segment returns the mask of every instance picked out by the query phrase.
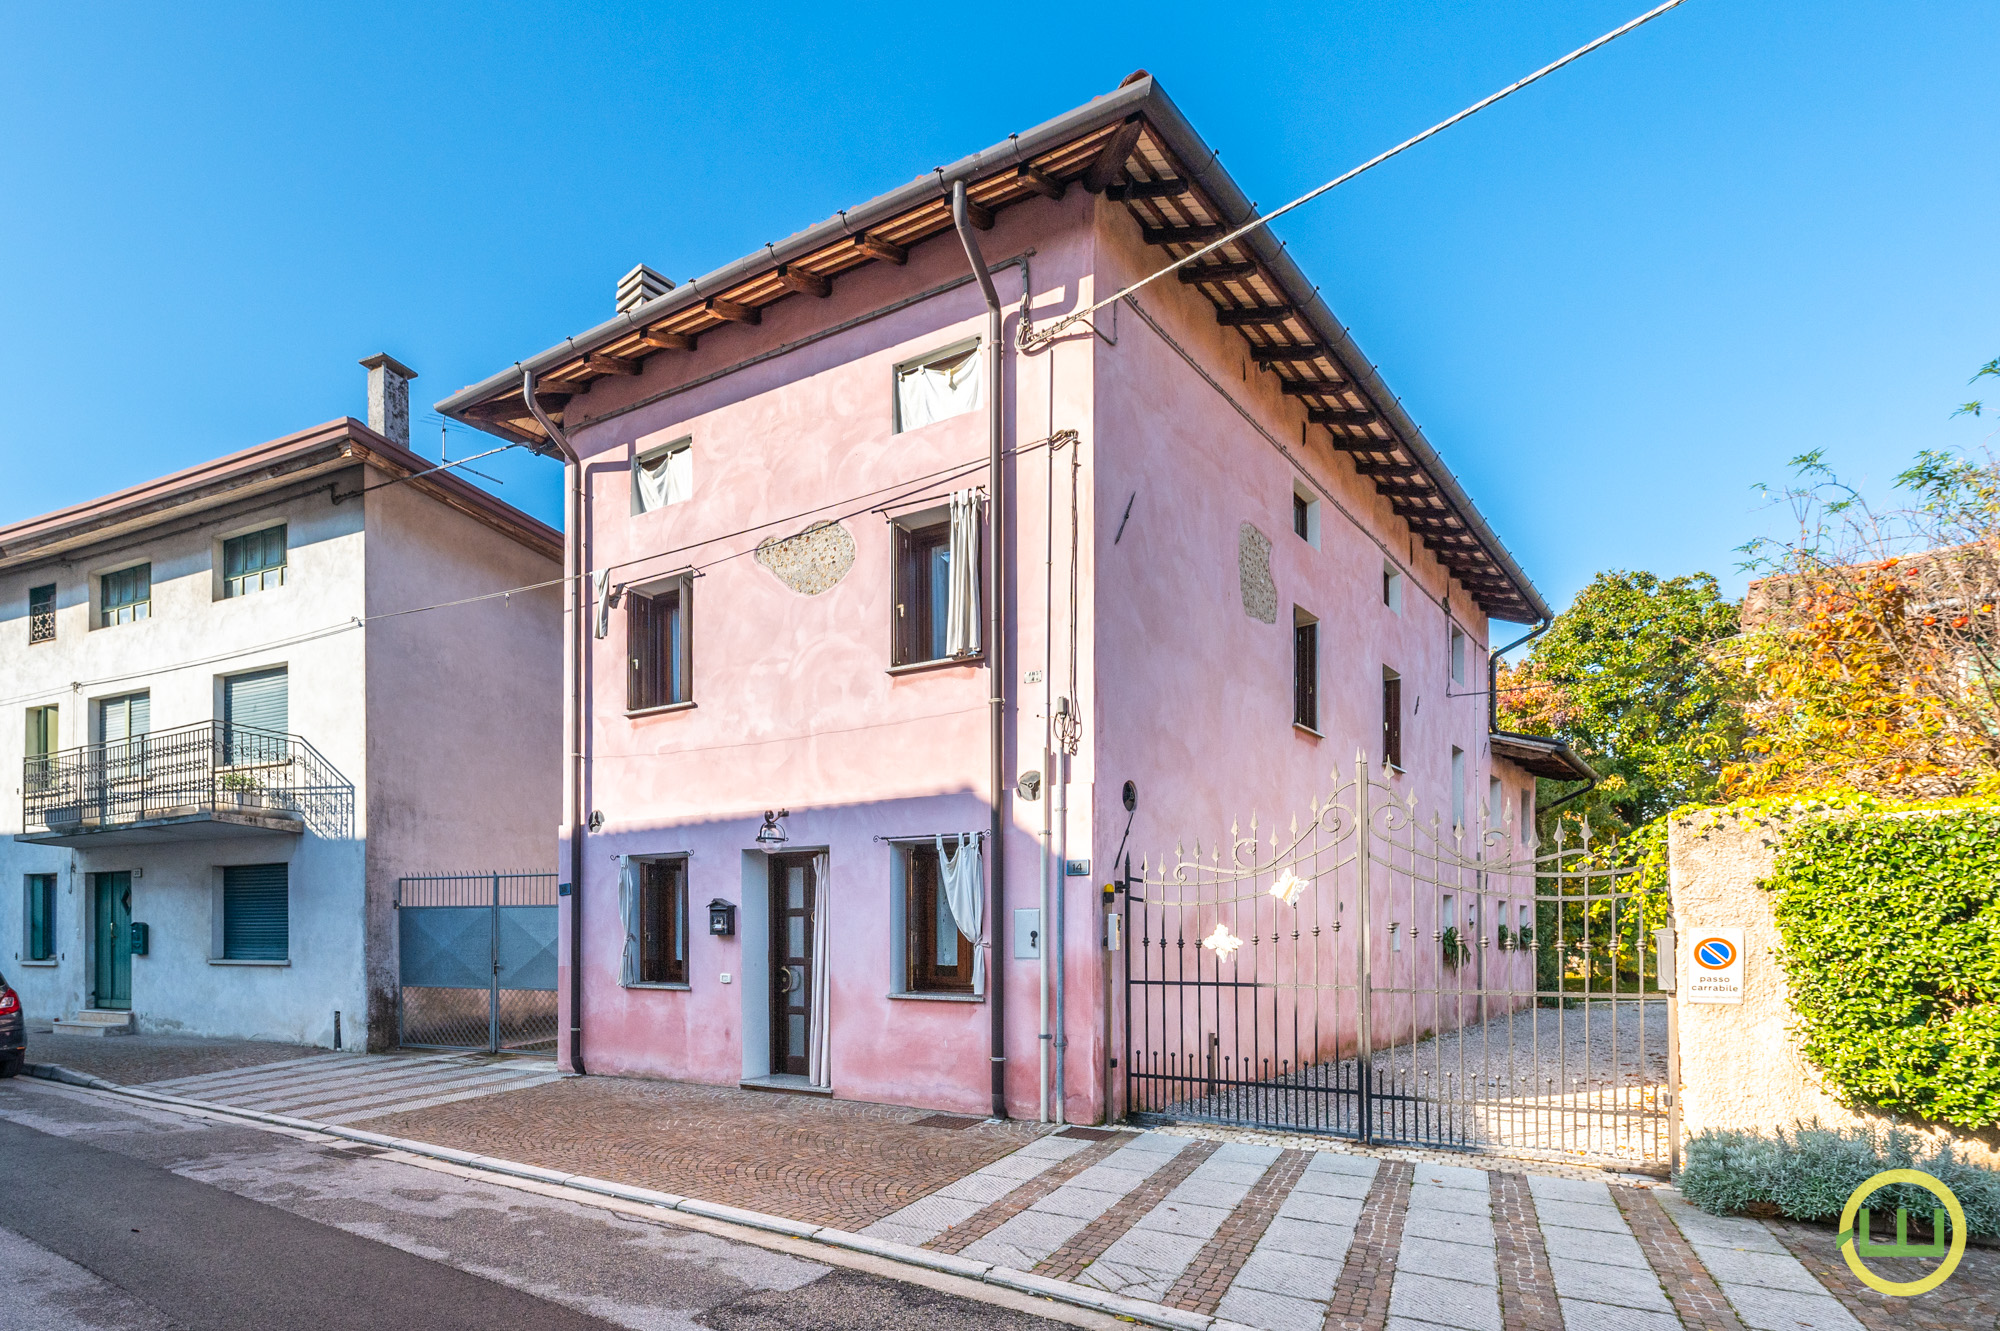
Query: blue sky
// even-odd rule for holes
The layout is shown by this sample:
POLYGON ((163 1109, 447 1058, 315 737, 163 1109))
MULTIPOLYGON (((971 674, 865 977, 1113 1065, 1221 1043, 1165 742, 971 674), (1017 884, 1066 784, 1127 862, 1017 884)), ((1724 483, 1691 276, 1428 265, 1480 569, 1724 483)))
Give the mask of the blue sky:
MULTIPOLYGON (((0 98, 0 355, 10 370, 12 407, 0 419, 0 524, 62 506, 345 413, 363 415, 361 356, 383 349, 419 369, 416 443, 438 449, 434 400, 606 316, 617 276, 641 260, 679 279, 705 270, 1152 70, 1255 200, 1272 207, 1637 13, 1643 0, 1186 6, 1150 4, 924 10, 901 32, 891 10, 653 5, 14 6, 0 98)), ((1549 599, 1562 604, 1600 567, 1713 572, 1740 588, 1733 547, 1774 524, 1750 490, 1810 448, 1879 490, 1919 447, 1979 447, 1992 423, 1949 417, 1973 368, 1999 354, 1999 21, 1991 4, 1693 0, 1652 26, 1276 225, 1549 599)), ((551 521, 560 516, 557 468, 515 453, 485 464, 502 496, 551 521)), ((454 429, 454 457, 486 445, 454 429)))

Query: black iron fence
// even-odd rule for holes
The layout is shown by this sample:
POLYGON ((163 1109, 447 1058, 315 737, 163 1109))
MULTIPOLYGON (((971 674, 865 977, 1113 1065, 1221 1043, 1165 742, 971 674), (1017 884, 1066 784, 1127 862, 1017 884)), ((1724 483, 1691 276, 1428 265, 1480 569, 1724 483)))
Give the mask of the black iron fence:
POLYGON ((355 795, 353 785, 307 741, 293 735, 210 721, 24 759, 23 830, 29 835, 106 830, 149 821, 223 813, 264 814, 297 819, 318 836, 336 838, 352 835, 355 795))

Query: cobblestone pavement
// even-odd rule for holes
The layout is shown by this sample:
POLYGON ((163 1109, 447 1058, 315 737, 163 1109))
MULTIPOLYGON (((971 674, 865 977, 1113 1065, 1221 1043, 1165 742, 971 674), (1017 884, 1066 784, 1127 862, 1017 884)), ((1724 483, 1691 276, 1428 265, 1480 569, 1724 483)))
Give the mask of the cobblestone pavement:
POLYGON ((856 1231, 1026 1146, 1050 1131, 1041 1125, 950 1118, 943 1128, 924 1121, 941 1117, 923 1110, 684 1083, 594 1076, 573 1078, 489 1098, 369 1119, 359 1127, 569 1172, 575 1172, 856 1231))

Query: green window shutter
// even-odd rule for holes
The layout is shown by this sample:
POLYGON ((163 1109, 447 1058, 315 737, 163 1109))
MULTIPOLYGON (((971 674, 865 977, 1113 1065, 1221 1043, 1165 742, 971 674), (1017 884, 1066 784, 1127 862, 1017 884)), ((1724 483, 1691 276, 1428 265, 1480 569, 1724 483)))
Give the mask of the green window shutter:
POLYGON ((29 949, 29 960, 48 960, 55 955, 55 889, 56 879, 54 875, 32 875, 28 877, 29 949))
POLYGON ((282 734, 288 732, 288 670, 280 668, 228 677, 224 680, 224 722, 229 728, 245 727, 282 734))
POLYGON ((289 955, 288 864, 277 864, 225 867, 224 876, 223 957, 228 960, 288 961, 289 955))

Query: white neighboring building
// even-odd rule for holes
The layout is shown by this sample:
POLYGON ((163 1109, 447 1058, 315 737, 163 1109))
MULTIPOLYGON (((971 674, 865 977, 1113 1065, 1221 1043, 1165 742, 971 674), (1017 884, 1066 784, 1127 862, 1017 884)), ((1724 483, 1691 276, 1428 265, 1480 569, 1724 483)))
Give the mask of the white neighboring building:
POLYGON ((407 368, 383 356, 369 358, 370 427, 346 418, 0 531, 0 772, 0 965, 33 1020, 76 1019, 168 1032, 333 1044, 339 1012, 345 1047, 383 1048, 395 1040, 397 878, 427 872, 552 868, 560 800, 560 534, 447 471, 408 450, 407 368), (396 613, 533 585, 539 589, 409 614, 396 613))

